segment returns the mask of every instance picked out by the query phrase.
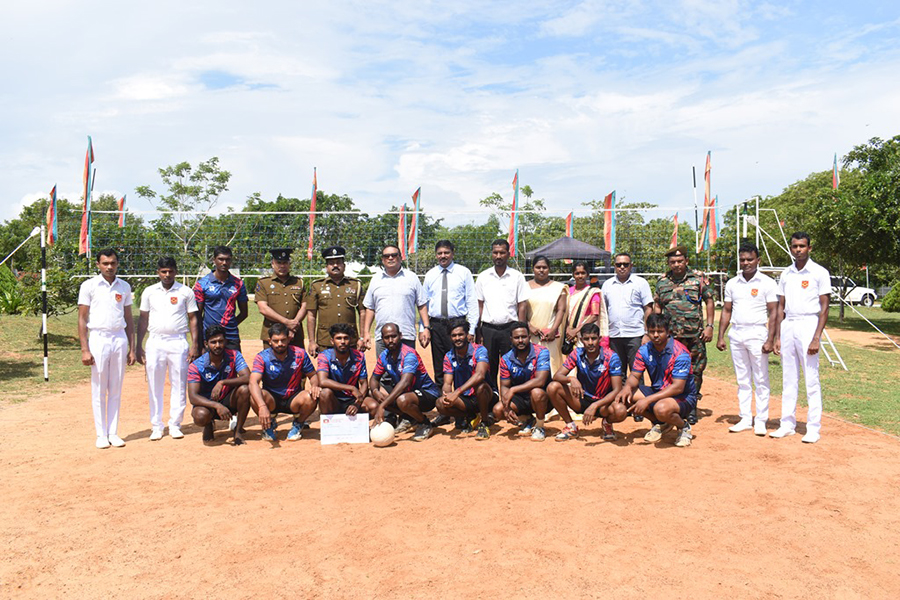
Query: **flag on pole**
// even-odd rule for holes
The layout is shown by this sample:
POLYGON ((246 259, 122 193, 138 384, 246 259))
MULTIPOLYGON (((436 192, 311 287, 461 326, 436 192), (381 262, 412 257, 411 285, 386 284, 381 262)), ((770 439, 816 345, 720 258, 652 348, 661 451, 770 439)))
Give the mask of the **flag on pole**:
POLYGON ((709 208, 712 201, 710 193, 711 181, 711 151, 708 151, 704 177, 705 181, 704 202, 703 214, 701 223, 700 242, 697 247, 696 252, 698 253, 702 250, 708 249, 709 208))
POLYGON ((716 203, 717 205, 717 195, 711 201, 709 206, 704 208, 704 220, 701 235, 701 250, 707 250, 717 242, 717 228, 718 230, 716 203))
POLYGON ((309 231, 307 256, 308 260, 312 260, 313 256, 314 232, 315 215, 317 199, 317 176, 316 169, 314 166, 314 173, 312 185, 309 221, 309 231))
POLYGON ((118 201, 118 210, 119 212, 118 227, 122 229, 125 225, 125 211, 126 195, 123 195, 118 201))
POLYGON ((516 249, 518 241, 518 214, 519 196, 518 173, 518 169, 517 169, 512 183, 514 190, 514 194, 510 217, 510 223, 508 241, 510 248, 510 257, 515 257, 516 249))
POLYGON ((565 223, 566 223, 565 232, 566 237, 573 237, 573 212, 570 212, 566 218, 565 223))
POLYGON ((55 184, 50 193, 46 219, 47 233, 47 244, 51 246, 55 243, 58 234, 57 219, 57 189, 55 184))
POLYGON ((838 168, 837 159, 836 153, 834 154, 833 173, 833 179, 832 181, 833 189, 836 190, 838 189, 840 182, 840 176, 838 168))
POLYGON ((719 224, 717 205, 718 198, 716 194, 713 198, 710 209, 709 238, 709 244, 714 245, 717 240, 717 235, 719 224))
POLYGON ((405 216, 406 208, 405 202, 400 209, 398 223, 398 247, 400 254, 401 260, 406 260, 407 256, 406 247, 406 214, 405 216))
POLYGON ((615 223, 616 219, 614 210, 616 193, 614 190, 604 198, 604 234, 605 250, 615 253, 615 223))
POLYGON ((420 196, 421 188, 419 187, 412 196, 414 211, 411 221, 408 242, 408 254, 412 254, 416 252, 418 243, 418 219, 420 208, 420 196))
POLYGON ((92 167, 94 160, 94 156, 91 137, 88 135, 88 147, 86 153, 83 174, 83 209, 80 234, 79 239, 79 254, 90 254, 90 222, 91 192, 93 188, 93 172, 92 167))
POLYGON ((678 217, 677 212, 674 217, 674 227, 669 246, 670 249, 675 248, 678 244, 678 217))

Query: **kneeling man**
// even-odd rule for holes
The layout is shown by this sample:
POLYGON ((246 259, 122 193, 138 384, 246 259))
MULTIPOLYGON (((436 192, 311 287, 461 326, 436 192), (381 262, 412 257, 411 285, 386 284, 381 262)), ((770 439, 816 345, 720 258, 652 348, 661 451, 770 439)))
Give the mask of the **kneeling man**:
POLYGON ((305 349, 289 344, 292 334, 284 324, 276 323, 269 328, 269 346, 257 355, 254 361, 250 378, 250 388, 251 404, 259 419, 263 432, 262 440, 276 441, 275 430, 277 426, 275 414, 294 414, 294 419, 287 440, 294 441, 301 439, 303 424, 316 408, 320 389, 315 369, 305 349), (310 379, 310 391, 303 390, 304 377, 310 379))
POLYGON ((528 326, 523 322, 513 322, 510 332, 512 349, 500 357, 499 370, 499 387, 500 401, 496 403, 493 409, 494 415, 497 420, 505 418, 512 424, 520 427, 519 435, 529 435, 533 441, 543 441, 545 437, 544 422, 549 402, 546 389, 550 376, 550 356, 549 349, 531 342, 528 326), (523 424, 519 418, 524 415, 530 416, 523 424))
POLYGON ((453 348, 443 356, 443 395, 436 401, 437 409, 440 414, 456 418, 458 424, 462 423, 462 432, 467 433, 471 431, 473 423, 478 425, 480 439, 489 437, 481 434, 482 427, 487 419, 492 398, 492 391, 487 381, 489 370, 489 361, 487 351, 482 345, 468 342, 469 323, 466 318, 457 318, 450 321, 447 327, 453 348))
POLYGON ((234 414, 237 418, 237 425, 234 431, 234 445, 243 445, 244 424, 250 408, 250 393, 248 387, 250 372, 243 357, 239 351, 226 348, 227 341, 225 329, 219 325, 213 325, 206 329, 204 337, 206 352, 189 365, 187 379, 187 391, 192 410, 193 423, 203 428, 203 443, 210 443, 214 438, 214 421, 218 419, 229 422, 234 414))
POLYGON ((355 326, 347 323, 335 323, 329 329, 332 343, 331 347, 320 351, 317 358, 318 381, 320 386, 319 401, 320 414, 337 414, 356 415, 361 408, 373 415, 378 404, 368 396, 368 377, 364 354, 352 346, 358 335, 355 326))
POLYGON ((664 433, 674 426, 679 430, 675 445, 679 447, 690 446, 692 438, 691 426, 686 420, 697 405, 697 392, 692 371, 690 352, 685 346, 670 336, 671 324, 668 314, 653 314, 648 317, 647 326, 649 341, 640 348, 635 358, 631 373, 624 387, 615 399, 629 406, 628 411, 646 417, 655 424, 643 439, 651 443, 659 441, 664 433), (640 383, 645 369, 651 381, 650 387, 640 383))
POLYGON ((583 424, 590 425, 599 414, 602 419, 603 440, 617 439, 611 423, 622 422, 627 417, 627 410, 623 401, 617 401, 617 396, 622 388, 622 366, 619 356, 607 348, 602 347, 599 327, 593 323, 583 325, 580 334, 583 346, 572 351, 553 377, 553 381, 548 387, 548 393, 552 404, 567 425, 555 438, 559 441, 565 441, 578 436, 578 429, 571 416, 569 408, 583 414, 583 424), (577 377, 568 376, 573 369, 577 369, 577 377))

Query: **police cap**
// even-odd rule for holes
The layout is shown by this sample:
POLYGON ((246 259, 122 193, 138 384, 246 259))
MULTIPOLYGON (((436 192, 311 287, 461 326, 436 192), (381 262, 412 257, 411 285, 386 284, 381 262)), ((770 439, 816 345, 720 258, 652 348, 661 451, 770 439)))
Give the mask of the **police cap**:
POLYGON ((340 246, 333 246, 327 248, 322 251, 322 256, 327 260, 331 259, 344 258, 345 256, 345 249, 340 246))
POLYGON ((281 261, 290 261, 293 250, 292 248, 277 248, 269 250, 274 260, 281 261))

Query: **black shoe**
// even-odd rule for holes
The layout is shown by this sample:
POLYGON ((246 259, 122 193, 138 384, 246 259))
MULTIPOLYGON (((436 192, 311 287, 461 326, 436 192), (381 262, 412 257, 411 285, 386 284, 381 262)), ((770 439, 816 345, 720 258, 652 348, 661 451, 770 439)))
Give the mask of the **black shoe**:
POLYGON ((633 420, 636 422, 642 422, 644 419, 644 415, 632 414, 633 420))
POLYGON ((448 415, 439 414, 437 417, 432 420, 432 424, 434 427, 438 427, 450 424, 454 419, 448 415))
POLYGON ((696 408, 694 408, 689 414, 685 421, 691 425, 697 424, 698 420, 698 418, 696 408))

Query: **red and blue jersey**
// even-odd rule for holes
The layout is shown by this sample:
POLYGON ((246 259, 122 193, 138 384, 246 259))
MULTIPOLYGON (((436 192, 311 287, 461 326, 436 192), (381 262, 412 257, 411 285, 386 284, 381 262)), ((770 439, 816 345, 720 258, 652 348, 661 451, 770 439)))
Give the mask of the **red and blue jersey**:
MULTIPOLYGON (((345 364, 341 364, 336 355, 334 348, 328 348, 319 353, 317 357, 317 371, 327 373, 330 379, 338 383, 358 387, 361 381, 365 381, 368 377, 364 354, 356 349, 350 349, 350 354, 345 364)), ((353 394, 342 390, 333 392, 337 398, 344 400, 355 400, 353 394)))
POLYGON ((651 381, 651 388, 657 393, 672 384, 675 379, 686 380, 684 392, 675 399, 696 401, 697 391, 693 375, 690 353, 687 347, 673 338, 669 338, 665 348, 662 352, 657 352, 652 343, 648 342, 640 347, 633 362, 632 371, 638 373, 647 372, 651 381))
MULTIPOLYGON (((453 375, 454 390, 461 387, 472 377, 479 362, 489 364, 489 359, 487 351, 484 346, 477 344, 469 343, 467 347, 465 357, 461 359, 458 356, 455 349, 451 349, 444 357, 443 364, 443 373, 446 375, 453 375)), ((462 393, 466 396, 472 396, 476 389, 472 388, 462 393)))
POLYGON ((279 360, 271 347, 259 353, 254 360, 252 372, 262 374, 262 382, 263 388, 284 398, 289 398, 302 389, 304 377, 314 373, 315 369, 305 349, 289 344, 284 360, 279 360))
POLYGON ((238 303, 249 301, 246 288, 242 280, 231 275, 222 283, 215 276, 214 271, 196 281, 193 290, 196 302, 203 304, 203 331, 213 325, 219 325, 225 328, 227 339, 239 339, 238 326, 236 322, 236 312, 238 303))
POLYGON ((406 345, 402 344, 396 357, 392 357, 389 350, 385 349, 378 358, 372 374, 381 377, 387 376, 395 387, 399 383, 401 375, 409 373, 413 375, 413 382, 402 392, 405 393, 420 390, 435 396, 441 396, 440 390, 428 374, 420 357, 414 349, 406 345))
POLYGON ((621 377, 623 374, 621 361, 617 354, 606 348, 600 347, 598 356, 591 362, 587 354, 583 347, 578 347, 567 356, 562 366, 569 372, 573 369, 577 369, 577 378, 583 389, 585 396, 595 400, 605 397, 612 389, 611 377, 616 376, 621 377))
POLYGON ((551 372, 549 349, 540 345, 531 343, 528 355, 524 362, 518 360, 515 347, 500 358, 499 369, 499 379, 504 380, 509 380, 511 386, 518 386, 532 379, 541 371, 551 372))
MULTIPOLYGON (((219 381, 237 377, 239 372, 248 368, 244 358, 240 352, 233 350, 225 349, 222 361, 218 369, 211 363, 209 352, 205 353, 189 365, 187 383, 200 383, 200 395, 209 398, 212 390, 219 381)), ((228 386, 223 387, 223 396, 229 392, 228 386)))

